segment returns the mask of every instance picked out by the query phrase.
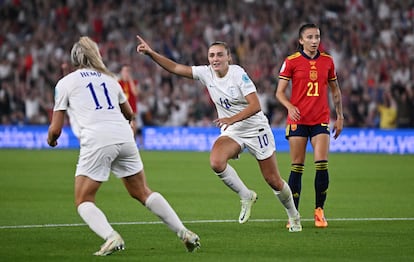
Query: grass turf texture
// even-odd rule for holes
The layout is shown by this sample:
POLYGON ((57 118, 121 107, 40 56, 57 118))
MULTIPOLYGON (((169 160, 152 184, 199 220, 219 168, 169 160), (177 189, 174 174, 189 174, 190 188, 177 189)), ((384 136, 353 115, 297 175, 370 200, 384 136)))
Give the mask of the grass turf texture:
MULTIPOLYGON (((196 253, 187 253, 177 237, 151 213, 128 195, 121 182, 113 177, 102 186, 97 196, 97 203, 126 241, 126 250, 104 258, 109 261, 345 261, 412 261, 414 254, 414 210, 412 201, 414 197, 413 156, 353 154, 331 154, 329 163, 330 177, 330 187, 325 211, 329 224, 328 229, 316 229, 313 225, 314 192, 313 187, 314 170, 312 155, 308 155, 305 167, 300 211, 302 215, 304 230, 300 233, 289 233, 285 227, 287 215, 261 176, 256 161, 247 153, 242 154, 240 160, 231 162, 248 186, 258 193, 259 199, 253 208, 251 219, 247 224, 241 225, 237 222, 240 206, 238 197, 223 185, 221 181, 209 170, 208 153, 182 152, 153 152, 141 151, 149 186, 164 195, 188 227, 200 235, 203 248, 196 253)), ((97 261, 103 258, 91 256, 103 242, 82 221, 77 214, 73 204, 73 176, 78 152, 69 150, 26 151, 22 150, 0 150, 0 261, 97 261)), ((280 152, 277 156, 282 176, 287 179, 290 165, 288 154, 280 152)))

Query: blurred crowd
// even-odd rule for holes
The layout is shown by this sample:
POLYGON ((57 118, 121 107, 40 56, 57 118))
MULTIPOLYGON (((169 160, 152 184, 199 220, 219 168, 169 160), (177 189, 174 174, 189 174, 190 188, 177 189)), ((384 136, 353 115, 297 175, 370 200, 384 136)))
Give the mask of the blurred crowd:
POLYGON ((207 47, 214 40, 226 41, 232 49, 233 62, 243 66, 256 85, 264 113, 268 116, 273 127, 284 127, 287 112, 275 98, 274 94, 278 79, 278 71, 286 56, 296 51, 299 26, 306 22, 317 23, 321 29, 321 49, 332 55, 336 64, 339 83, 342 91, 345 120, 345 127, 363 127, 396 128, 414 127, 414 0, 322 0, 318 1, 300 0, 163 0, 156 1, 138 0, 89 0, 85 1, 69 0, 0 0, 1 29, 0 34, 0 125, 45 124, 49 122, 53 107, 54 86, 61 77, 70 70, 70 49, 79 36, 88 35, 98 42, 103 59, 110 70, 118 74, 123 65, 130 65, 139 90, 137 102, 138 112, 138 126, 148 125, 165 126, 210 126, 215 117, 215 111, 205 89, 198 81, 177 77, 166 72, 143 55, 136 52, 137 34, 143 36, 154 48, 175 61, 189 65, 207 64, 207 47))

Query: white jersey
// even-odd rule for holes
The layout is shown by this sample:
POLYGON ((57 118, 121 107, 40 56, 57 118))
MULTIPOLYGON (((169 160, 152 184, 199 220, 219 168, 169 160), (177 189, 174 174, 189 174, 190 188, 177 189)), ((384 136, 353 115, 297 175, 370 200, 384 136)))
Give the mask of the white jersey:
POLYGON ((79 133, 80 143, 81 147, 85 146, 91 149, 98 148, 109 145, 134 141, 132 130, 127 121, 121 112, 119 104, 125 103, 127 100, 120 86, 115 78, 90 69, 79 69, 60 79, 55 88, 55 102, 54 111, 66 110, 70 112, 69 116, 71 121, 79 133))
MULTIPOLYGON (((250 79, 244 69, 237 65, 230 65, 227 74, 221 78, 217 77, 211 66, 192 66, 192 72, 194 80, 200 80, 207 88, 211 98, 215 104, 219 118, 227 117, 231 117, 242 111, 248 106, 248 102, 244 97, 251 93, 256 92, 256 88, 254 84, 250 79)), ((261 110, 259 112, 242 121, 237 122, 227 128, 227 130, 232 132, 241 136, 249 136, 256 135, 258 130, 264 128, 268 128, 269 126, 268 120, 261 110)))

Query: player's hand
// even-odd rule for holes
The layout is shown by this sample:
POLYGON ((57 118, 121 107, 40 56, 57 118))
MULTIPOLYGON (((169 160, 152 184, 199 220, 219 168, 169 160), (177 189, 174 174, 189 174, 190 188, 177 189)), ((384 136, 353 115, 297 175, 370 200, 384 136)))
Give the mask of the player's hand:
POLYGON ((152 50, 150 46, 145 42, 143 38, 142 38, 138 35, 136 36, 138 40, 138 44, 136 49, 138 53, 147 54, 148 54, 153 51, 152 50))
POLYGON ((221 128, 222 132, 223 131, 227 129, 229 125, 233 124, 233 123, 230 118, 218 118, 220 119, 216 119, 212 122, 218 127, 221 128))
POLYGON ((288 113, 291 120, 296 121, 300 120, 300 113, 299 109, 295 106, 293 106, 288 108, 288 113))
POLYGON ((47 141, 48 145, 52 147, 56 147, 58 145, 57 140, 52 140, 54 141, 47 139, 47 141))
POLYGON ((343 120, 345 119, 341 118, 338 118, 336 122, 334 124, 332 132, 334 133, 334 139, 337 139, 341 133, 343 129, 343 120))

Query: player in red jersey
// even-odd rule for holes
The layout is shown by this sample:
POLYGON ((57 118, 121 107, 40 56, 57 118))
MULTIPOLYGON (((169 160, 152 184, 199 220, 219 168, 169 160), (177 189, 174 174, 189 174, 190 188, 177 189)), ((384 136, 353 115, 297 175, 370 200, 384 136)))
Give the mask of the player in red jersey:
POLYGON ((137 129, 136 122, 135 118, 137 114, 137 107, 138 87, 138 83, 135 79, 134 81, 132 74, 130 65, 123 65, 120 72, 120 78, 118 82, 120 84, 129 103, 130 104, 135 116, 131 122, 131 125, 133 129, 134 135, 135 137, 136 135, 137 129))
POLYGON ((330 113, 328 88, 330 88, 333 102, 336 112, 337 119, 333 126, 334 140, 339 136, 343 128, 343 116, 341 92, 338 83, 333 60, 331 56, 318 50, 320 42, 320 30, 316 24, 303 24, 299 30, 299 51, 286 58, 279 72, 279 80, 276 93, 276 97, 288 111, 286 133, 286 137, 289 141, 291 161, 291 170, 288 183, 292 191, 297 209, 299 204, 306 152, 306 147, 309 139, 313 148, 316 173, 314 182, 315 190, 315 211, 314 215, 316 227, 328 227, 323 210, 329 184, 328 165, 328 158, 330 138, 329 122, 330 118, 330 113), (292 83, 290 99, 286 96, 290 80, 292 83))

